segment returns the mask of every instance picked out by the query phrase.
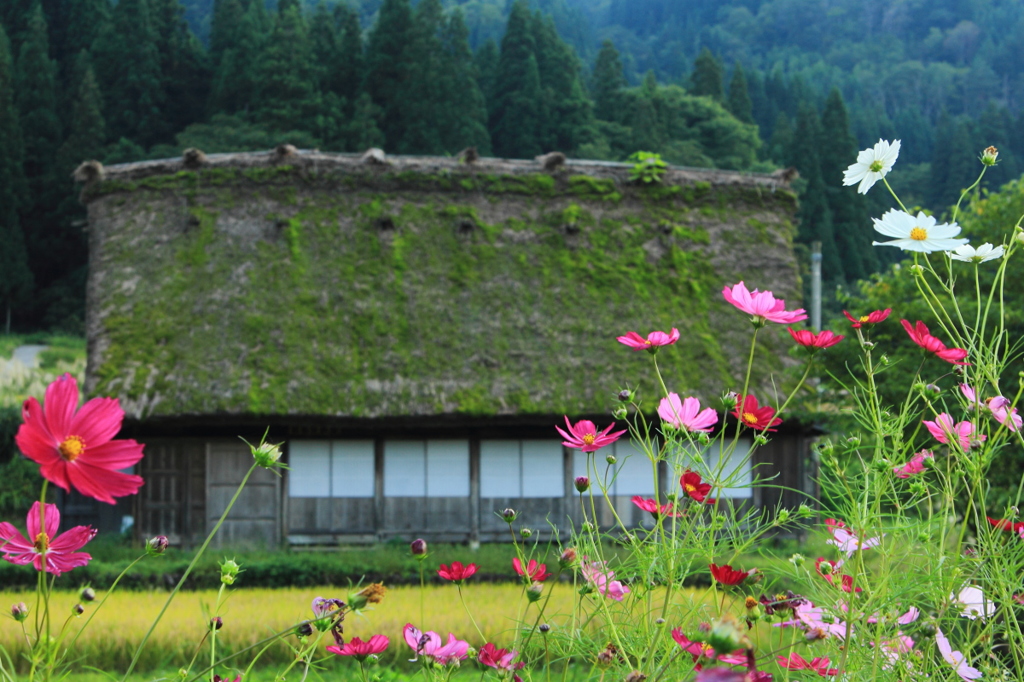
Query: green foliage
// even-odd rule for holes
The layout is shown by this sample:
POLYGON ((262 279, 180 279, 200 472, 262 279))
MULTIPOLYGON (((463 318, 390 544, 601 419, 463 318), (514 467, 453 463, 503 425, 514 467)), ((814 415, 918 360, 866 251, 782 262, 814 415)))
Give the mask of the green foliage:
POLYGON ((690 93, 696 96, 707 96, 721 102, 724 98, 722 66, 706 46, 696 58, 690 80, 690 93))
POLYGON ((628 158, 635 163, 630 170, 630 180, 635 182, 652 183, 660 183, 668 165, 661 158, 660 154, 644 151, 636 151, 628 158))

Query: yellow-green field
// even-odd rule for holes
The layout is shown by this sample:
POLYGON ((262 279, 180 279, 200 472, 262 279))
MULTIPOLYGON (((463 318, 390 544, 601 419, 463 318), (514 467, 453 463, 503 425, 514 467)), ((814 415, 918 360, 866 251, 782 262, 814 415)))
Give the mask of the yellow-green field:
MULTIPOLYGON (((479 647, 483 642, 462 606, 455 585, 426 587, 400 587, 389 590, 384 600, 361 615, 350 615, 345 622, 345 635, 365 638, 381 632, 393 640, 388 655, 395 661, 407 658, 401 631, 406 622, 447 635, 449 631, 479 647)), ((73 656, 76 668, 96 667, 107 670, 125 670, 137 645, 168 597, 164 592, 124 592, 113 594, 78 640, 73 656)), ((219 612, 225 624, 217 639, 227 650, 236 651, 312 616, 309 603, 317 596, 347 598, 346 590, 326 587, 306 589, 241 589, 231 592, 219 612)), ((202 637, 217 595, 214 591, 180 593, 154 633, 139 664, 139 670, 175 670, 189 661, 202 637)), ((528 607, 531 623, 536 616, 536 605, 527 606, 520 586, 507 584, 475 584, 464 587, 467 603, 486 640, 511 643, 514 620, 528 607)), ((545 620, 556 627, 565 622, 573 607, 573 592, 570 584, 556 584, 545 620)), ((0 620, 0 644, 17 658, 25 646, 20 626, 11 618, 0 620)), ((78 601, 77 593, 59 591, 52 596, 51 608, 57 629, 78 601)), ((284 643, 269 651, 261 663, 278 664, 291 660, 292 654, 284 643)), ((0 605, 24 601, 34 609, 34 592, 4 592, 0 594, 0 605)), ((698 609, 704 607, 702 592, 683 592, 679 597, 698 609)), ((84 616, 71 619, 69 640, 96 606, 89 606, 84 616)), ((235 665, 244 666, 249 657, 245 655, 235 665)), ((32 616, 25 625, 34 623, 32 616)))

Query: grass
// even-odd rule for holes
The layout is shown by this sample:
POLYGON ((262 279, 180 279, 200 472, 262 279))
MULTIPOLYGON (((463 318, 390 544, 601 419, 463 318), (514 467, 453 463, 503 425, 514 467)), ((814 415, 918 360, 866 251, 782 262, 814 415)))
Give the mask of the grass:
MULTIPOLYGON (((388 635, 392 643, 381 662, 399 670, 411 668, 405 662, 410 656, 400 633, 407 622, 447 635, 448 631, 478 647, 488 640, 508 645, 514 637, 514 622, 520 617, 532 623, 537 609, 523 598, 521 584, 468 584, 463 588, 467 604, 483 636, 474 627, 453 585, 418 587, 390 588, 383 602, 360 615, 350 615, 345 622, 345 637, 359 636, 364 640, 377 633, 388 635)), ((218 633, 218 645, 232 653, 276 632, 287 630, 311 615, 310 604, 315 596, 347 598, 346 590, 328 586, 315 588, 261 589, 240 589, 231 592, 220 612, 225 627, 218 633)), ((163 605, 166 592, 121 592, 113 594, 78 640, 74 653, 74 669, 85 672, 90 667, 112 670, 126 670, 136 646, 163 605)), ((175 670, 187 664, 203 637, 216 597, 215 590, 179 594, 153 635, 139 663, 139 671, 175 670)), ((571 618, 575 594, 570 583, 555 584, 545 620, 556 630, 567 626, 571 618)), ((70 615, 78 599, 78 592, 55 592, 51 600, 51 613, 69 621, 68 639, 72 638, 95 607, 88 606, 85 615, 76 618, 70 615)), ((24 651, 24 639, 18 624, 10 618, 1 620, 0 643, 16 660, 24 651)), ((261 661, 262 667, 286 664, 293 657, 287 643, 297 641, 292 636, 270 649, 261 661)), ((0 604, 11 604, 23 601, 34 608, 35 592, 23 591, 0 591, 0 604)), ((690 609, 708 608, 704 591, 683 590, 678 599, 690 609)), ((230 665, 244 668, 252 655, 244 655, 230 665)), ((347 662, 327 659, 329 669, 341 669, 347 662)))

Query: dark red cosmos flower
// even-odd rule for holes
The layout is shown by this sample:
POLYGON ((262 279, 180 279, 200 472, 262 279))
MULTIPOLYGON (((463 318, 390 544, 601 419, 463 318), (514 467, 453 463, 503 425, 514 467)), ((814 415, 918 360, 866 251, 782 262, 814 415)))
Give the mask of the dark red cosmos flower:
POLYGON ((140 477, 120 472, 137 463, 143 456, 143 446, 133 440, 112 440, 123 424, 124 412, 115 398, 94 398, 78 409, 78 389, 76 380, 69 374, 64 374, 47 387, 43 406, 32 396, 23 403, 23 422, 15 438, 18 447, 23 454, 40 465, 40 475, 69 493, 72 486, 84 495, 114 505, 115 498, 137 493, 144 480, 140 477))
POLYGON ((688 470, 680 477, 680 484, 684 492, 690 497, 698 502, 709 504, 714 504, 716 499, 706 497, 712 488, 711 484, 703 482, 701 476, 695 472, 688 470))
MULTIPOLYGON (((669 503, 658 505, 654 499, 645 499, 638 495, 631 498, 632 503, 641 509, 650 513, 656 519, 660 516, 678 517, 682 514, 673 510, 673 505, 669 503)), ((710 484, 707 489, 710 490, 710 484)))
POLYGON ((928 327, 921 321, 916 321, 916 326, 912 326, 907 320, 901 320, 901 323, 913 342, 925 350, 935 354, 938 358, 955 365, 966 365, 971 363, 961 362, 969 355, 966 350, 958 348, 949 349, 937 338, 929 333, 928 327))
POLYGON ((847 319, 851 321, 852 327, 856 329, 866 325, 873 325, 885 320, 890 314, 892 310, 890 307, 884 310, 876 310, 868 315, 855 318, 845 310, 843 312, 847 319))
POLYGON ((461 562, 455 561, 449 566, 441 564, 437 574, 444 579, 458 583, 470 577, 477 572, 478 567, 474 562, 464 566, 461 562))
POLYGON ((996 519, 986 516, 987 520, 994 528, 1008 532, 1020 534, 1023 529, 1024 531, 1024 522, 1015 522, 1004 519, 996 519))
POLYGON ((709 567, 713 578, 722 585, 732 586, 741 584, 745 581, 752 575, 756 573, 757 569, 753 569, 749 571, 739 571, 734 569, 728 564, 720 566, 710 563, 709 567))
POLYGON ((844 340, 845 336, 841 335, 837 335, 830 331, 824 330, 816 334, 809 330, 804 330, 794 331, 792 327, 787 327, 790 334, 796 343, 809 349, 813 352, 833 346, 844 340))
POLYGON ((524 570, 521 561, 517 556, 512 559, 513 568, 518 575, 527 577, 530 582, 542 582, 547 579, 552 574, 546 570, 546 564, 540 564, 535 560, 530 560, 524 570))
POLYGON ((776 418, 774 408, 767 406, 760 407, 755 395, 745 395, 731 413, 738 418, 743 425, 756 430, 773 432, 777 429, 770 428, 782 423, 781 418, 776 418))
POLYGON ((838 674, 838 669, 828 667, 830 661, 828 657, 823 658, 819 657, 814 658, 809 662, 796 653, 792 653, 789 657, 777 656, 779 665, 785 668, 793 670, 812 670, 816 672, 821 676, 834 676, 838 674))

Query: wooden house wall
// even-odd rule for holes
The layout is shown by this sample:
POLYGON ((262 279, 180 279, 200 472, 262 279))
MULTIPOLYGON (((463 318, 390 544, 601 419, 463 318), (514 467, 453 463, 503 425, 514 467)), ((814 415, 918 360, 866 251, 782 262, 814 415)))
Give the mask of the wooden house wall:
POLYGON ((192 546, 202 542, 207 533, 206 518, 206 444, 203 440, 169 439, 146 441, 145 455, 140 464, 139 472, 145 481, 136 499, 136 510, 138 533, 143 539, 165 534, 173 545, 192 546))
MULTIPOLYGON (((563 449, 564 493, 561 497, 480 497, 480 438, 470 438, 470 494, 466 497, 385 497, 384 492, 384 438, 374 438, 374 496, 349 498, 289 497, 287 471, 282 476, 257 468, 214 542, 220 545, 276 546, 284 542, 295 545, 327 545, 342 542, 373 542, 393 537, 410 538, 422 536, 434 541, 508 541, 509 526, 495 513, 510 507, 519 513, 513 528, 529 527, 542 538, 551 533, 553 524, 563 536, 583 522, 579 496, 573 485, 573 452, 563 449)), ((253 461, 244 442, 167 439, 148 442, 140 473, 147 480, 136 502, 137 523, 140 536, 167 535, 174 544, 195 545, 213 527, 253 461)), ((813 493, 813 469, 807 437, 784 433, 756 450, 754 476, 770 480, 767 487, 756 488, 749 500, 731 500, 737 508, 782 506, 793 509, 809 500, 805 491, 813 493)), ((652 517, 632 504, 631 495, 618 495, 594 500, 599 526, 606 529, 616 526, 616 514, 627 527, 650 526, 652 517)), ((678 492, 678 485, 663 462, 659 471, 659 493, 678 492)), ((592 513, 587 497, 587 517, 592 513)))

